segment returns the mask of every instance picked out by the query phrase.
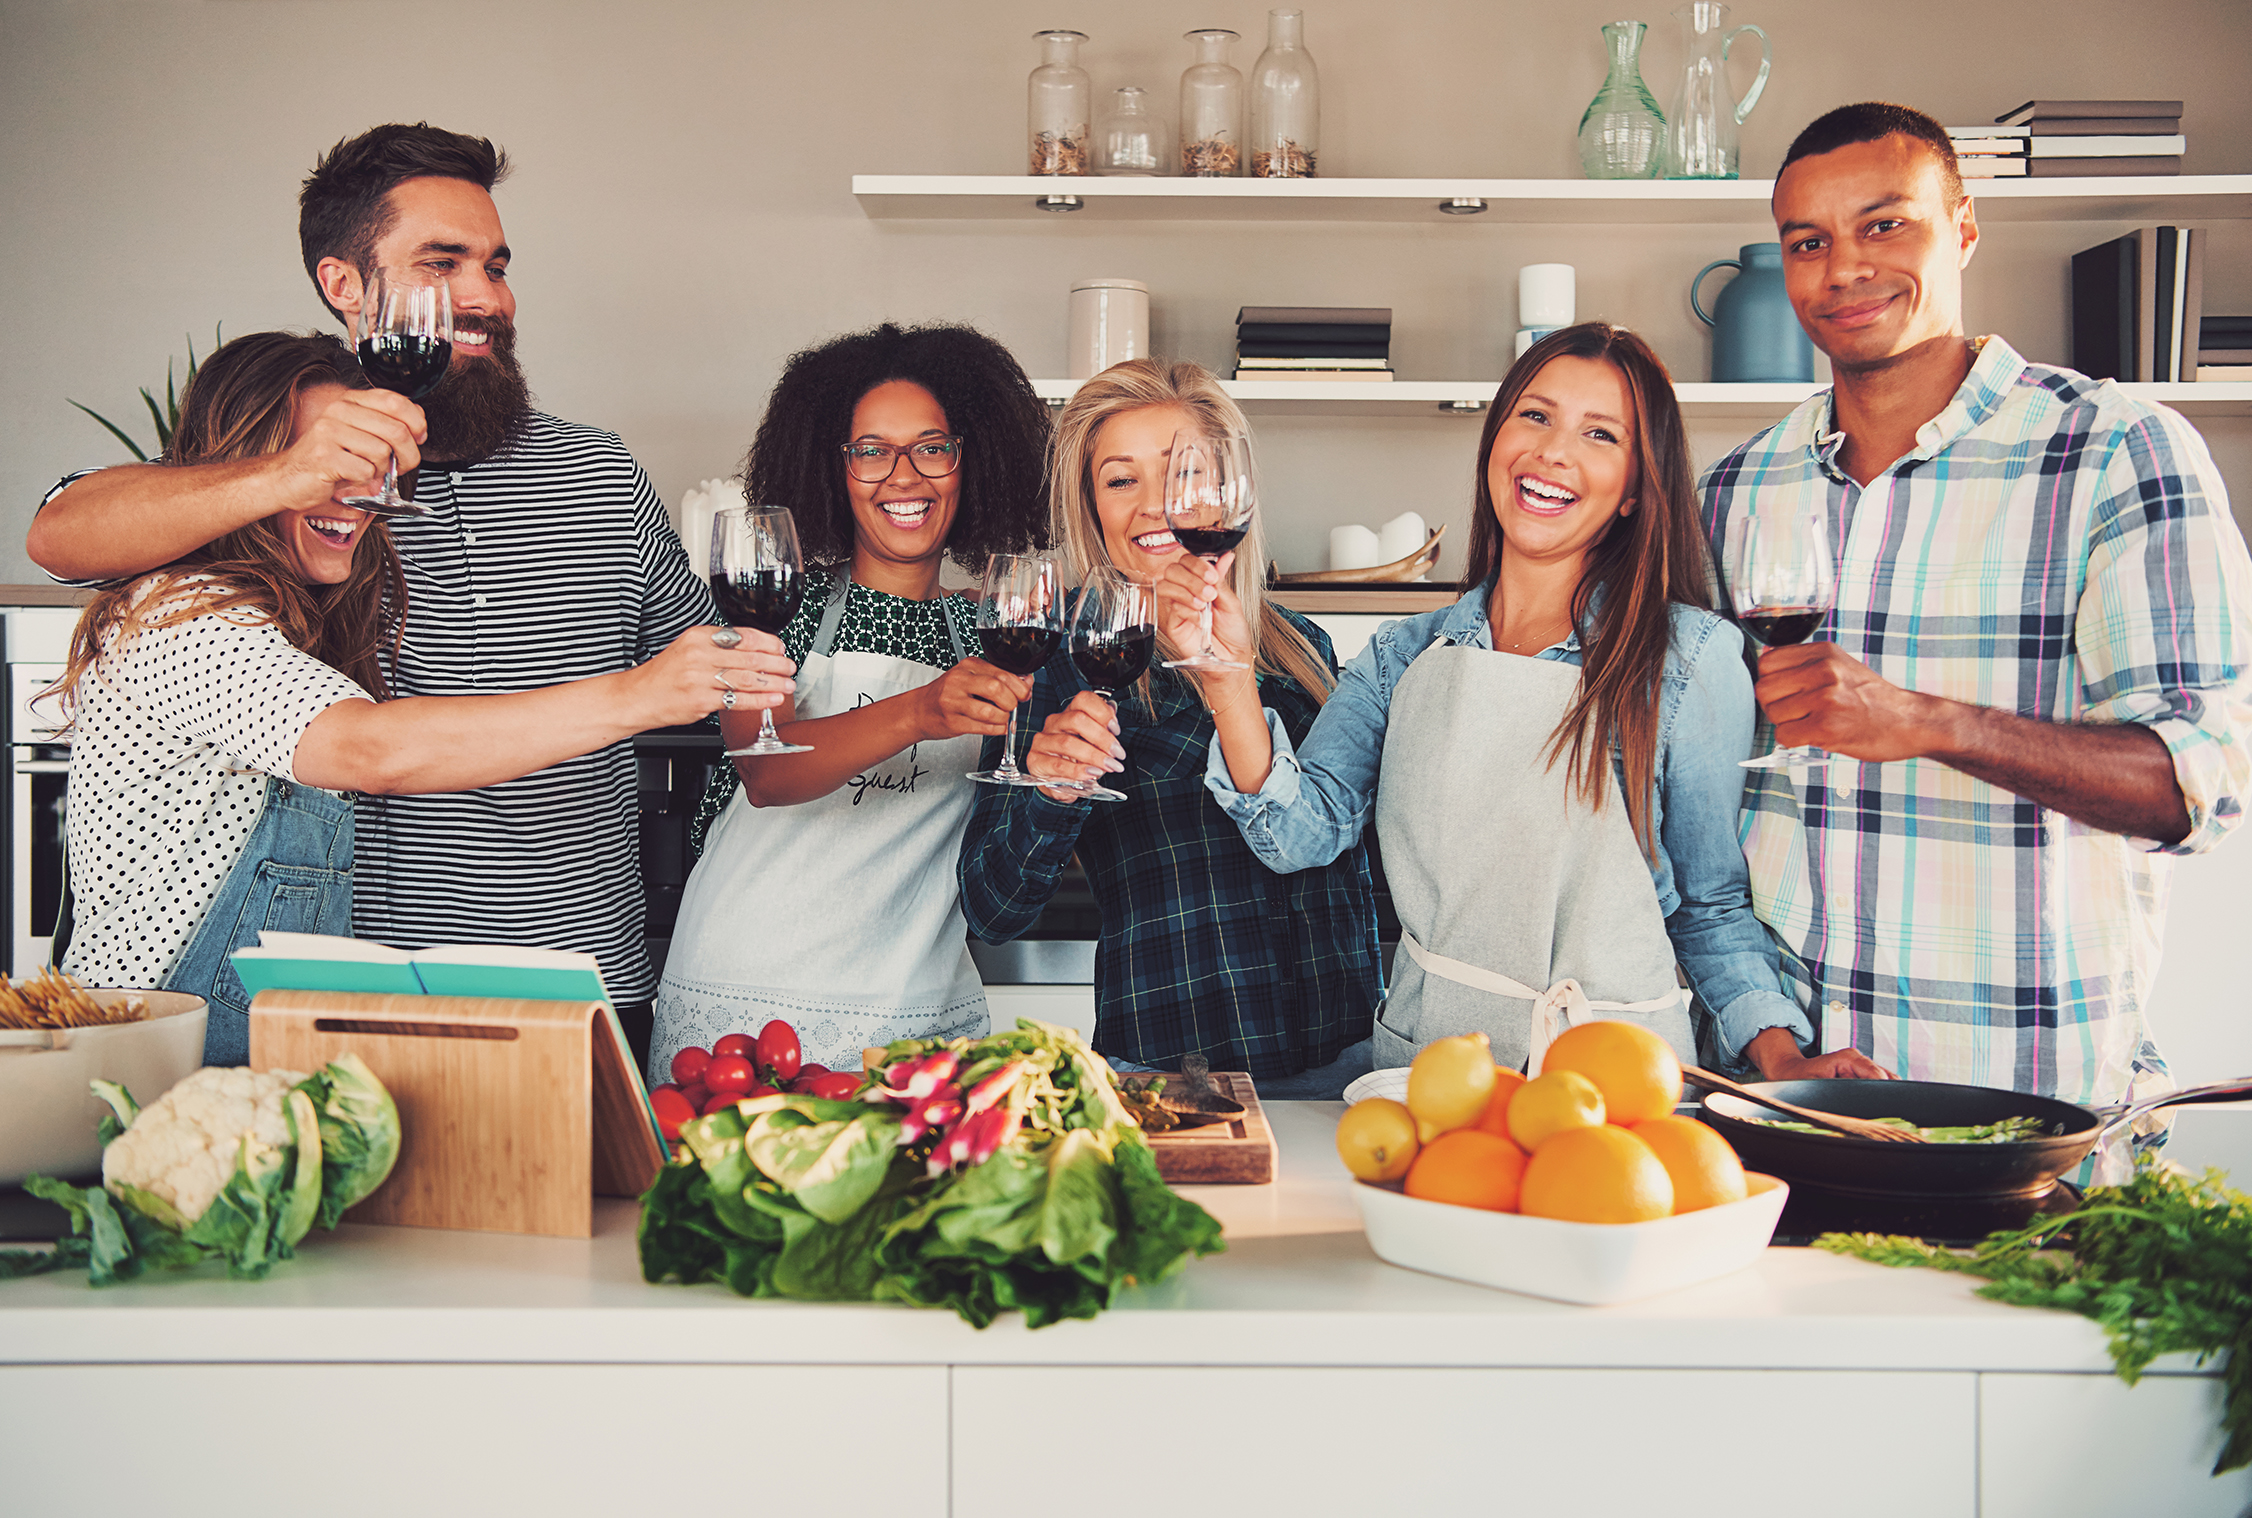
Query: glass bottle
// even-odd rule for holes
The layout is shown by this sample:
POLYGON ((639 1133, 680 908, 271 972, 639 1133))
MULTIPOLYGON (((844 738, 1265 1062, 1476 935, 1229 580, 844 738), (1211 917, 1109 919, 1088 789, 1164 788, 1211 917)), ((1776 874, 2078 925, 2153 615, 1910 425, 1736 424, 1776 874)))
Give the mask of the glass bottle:
POLYGON ((1196 60, 1180 77, 1179 113, 1181 173, 1191 177, 1235 177, 1241 174, 1243 75, 1226 61, 1229 48, 1240 36, 1229 29, 1205 28, 1183 34, 1196 48, 1196 60))
POLYGON ((1639 74, 1638 53, 1648 28, 1640 21, 1613 21, 1601 27, 1611 61, 1606 79, 1584 114, 1578 130, 1578 148, 1584 172, 1589 179, 1653 179, 1663 171, 1668 126, 1639 74))
POLYGON ((1303 13, 1297 10, 1270 10, 1268 40, 1252 71, 1249 132, 1250 174, 1254 177, 1316 177, 1317 171, 1319 124, 1318 80, 1314 61, 1303 45, 1303 13))
POLYGON ((1150 107, 1147 92, 1130 84, 1113 91, 1095 134, 1098 174, 1117 176, 1154 176, 1168 172, 1171 161, 1163 122, 1150 107))
POLYGON ((1087 175, 1091 172, 1090 154, 1091 81, 1087 72, 1077 64, 1078 47, 1087 40, 1086 33, 1058 28, 1033 34, 1042 47, 1042 62, 1028 76, 1029 172, 1034 175, 1087 175))
POLYGON ((1771 50, 1765 32, 1755 24, 1727 28, 1728 7, 1713 0, 1693 0, 1671 12, 1683 24, 1686 64, 1670 115, 1664 171, 1667 178, 1737 179, 1740 167, 1740 126, 1757 103, 1770 74, 1771 50), (1746 32, 1758 39, 1762 59, 1751 87, 1740 101, 1733 98, 1726 72, 1727 57, 1735 41, 1746 32))

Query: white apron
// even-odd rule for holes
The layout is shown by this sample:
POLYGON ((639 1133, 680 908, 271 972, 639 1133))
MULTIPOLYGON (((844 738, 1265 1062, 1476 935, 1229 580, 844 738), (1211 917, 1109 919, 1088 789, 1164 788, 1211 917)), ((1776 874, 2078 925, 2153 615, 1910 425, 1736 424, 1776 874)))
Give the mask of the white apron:
MULTIPOLYGON (((806 1062, 858 1073, 862 1050, 901 1037, 982 1036, 990 1021, 980 978, 967 951, 956 861, 976 786, 966 775, 977 766, 983 739, 973 735, 914 745, 814 802, 755 809, 739 787, 711 829, 703 855, 690 875, 655 1004, 651 1080, 665 1080, 673 1053, 736 1031, 754 1034, 773 1017, 788 1021, 799 1034, 806 1062)), ((850 579, 841 574, 797 678, 796 711, 801 720, 830 716, 922 687, 939 673, 912 660, 865 652, 833 653, 850 579)), ((957 661, 967 655, 949 617, 946 626, 957 661)))
POLYGON ((1662 1036, 1684 1062, 1694 1062, 1696 1044, 1654 883, 1615 784, 1598 812, 1572 790, 1565 761, 1546 765, 1548 739, 1577 691, 1580 669, 1570 664, 1434 643, 1403 674, 1391 703, 1374 812, 1385 872, 1404 931, 1373 1037, 1376 1066, 1406 1066, 1422 1044, 1474 1030, 1488 1033, 1497 1063, 1538 1073, 1546 1046, 1564 1027, 1599 1017, 1636 1021, 1662 1036))

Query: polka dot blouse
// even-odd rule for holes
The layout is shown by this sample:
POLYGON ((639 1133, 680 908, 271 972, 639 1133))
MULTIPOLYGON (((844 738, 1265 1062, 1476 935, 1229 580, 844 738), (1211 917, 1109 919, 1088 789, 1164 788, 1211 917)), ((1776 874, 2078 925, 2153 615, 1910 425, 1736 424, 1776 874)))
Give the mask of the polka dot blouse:
MULTIPOLYGON (((312 720, 336 702, 369 696, 357 683, 291 644, 253 608, 237 608, 138 631, 121 645, 115 633, 76 689, 69 789, 69 865, 77 928, 63 967, 89 984, 161 987, 172 973, 244 847, 261 812, 268 775, 293 780, 294 749, 312 720)), ((157 617, 190 604, 193 591, 172 594, 150 614, 157 617)))

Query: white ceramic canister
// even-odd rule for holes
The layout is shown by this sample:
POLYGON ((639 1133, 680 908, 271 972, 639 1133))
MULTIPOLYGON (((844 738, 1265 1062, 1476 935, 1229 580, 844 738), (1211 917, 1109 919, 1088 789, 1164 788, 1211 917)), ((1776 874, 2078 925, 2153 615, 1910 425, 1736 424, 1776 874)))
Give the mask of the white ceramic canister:
POLYGON ((1070 328, 1067 378, 1085 380, 1122 361, 1150 355, 1148 285, 1134 280, 1107 278, 1082 280, 1072 287, 1070 298, 1070 328))

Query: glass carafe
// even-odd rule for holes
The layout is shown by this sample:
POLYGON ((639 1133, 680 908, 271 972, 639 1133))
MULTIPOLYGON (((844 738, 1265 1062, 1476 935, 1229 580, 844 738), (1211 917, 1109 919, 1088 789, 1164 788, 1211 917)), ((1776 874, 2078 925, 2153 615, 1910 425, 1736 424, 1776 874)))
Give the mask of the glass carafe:
POLYGON ((1736 179, 1740 168, 1739 127, 1757 103, 1771 70, 1771 48, 1764 32, 1754 24, 1727 29, 1728 7, 1713 0, 1692 0, 1671 13, 1683 23, 1685 60, 1681 82, 1667 117, 1665 173, 1669 179, 1736 179), (1734 41, 1747 32, 1758 38, 1762 56, 1755 80, 1741 101, 1733 100, 1726 76, 1726 60, 1734 41))
POLYGON ((1638 53, 1648 28, 1640 21, 1613 21, 1601 26, 1611 65, 1602 86, 1583 115, 1578 131, 1578 148, 1584 172, 1590 179, 1652 179, 1663 172, 1667 125, 1639 72, 1638 53))
POLYGON ((1042 49, 1042 63, 1031 72, 1028 82, 1029 172, 1034 175, 1088 175, 1092 170, 1090 155, 1091 79, 1077 63, 1078 48, 1088 39, 1083 32, 1058 29, 1034 34, 1042 49))
POLYGON ((1162 120, 1150 108, 1147 93, 1141 87, 1128 85, 1115 90, 1096 131, 1097 173, 1112 176, 1154 176, 1168 172, 1172 161, 1162 120))
POLYGON ((1180 173, 1192 177, 1237 177, 1241 172, 1243 75, 1228 62, 1228 48, 1240 37, 1230 29, 1204 28, 1183 35, 1196 49, 1195 61, 1181 76, 1179 97, 1180 173))
POLYGON ((1250 174, 1254 177, 1315 177, 1317 173, 1319 122, 1318 80, 1314 61, 1303 45, 1303 13, 1296 10, 1270 10, 1267 46, 1256 61, 1252 75, 1249 130, 1250 174))

